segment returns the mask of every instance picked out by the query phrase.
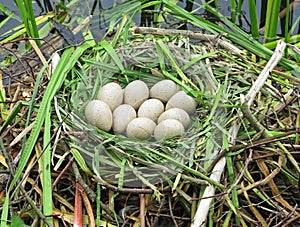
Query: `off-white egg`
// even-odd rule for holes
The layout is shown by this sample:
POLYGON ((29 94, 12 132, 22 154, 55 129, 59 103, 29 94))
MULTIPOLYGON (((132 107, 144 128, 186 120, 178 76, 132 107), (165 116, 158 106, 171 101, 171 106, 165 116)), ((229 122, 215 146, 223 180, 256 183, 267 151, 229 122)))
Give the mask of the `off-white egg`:
POLYGON ((111 82, 106 84, 102 87, 101 87, 96 98, 107 103, 112 111, 123 102, 123 91, 122 87, 118 84, 113 82, 111 82))
POLYGON ((179 108, 184 110, 189 114, 191 114, 196 111, 197 103, 195 100, 195 99, 188 95, 183 91, 179 91, 170 98, 166 105, 166 110, 173 108, 179 108))
POLYGON ((113 130, 115 134, 124 134, 126 130, 128 123, 135 118, 136 118, 136 113, 135 109, 131 106, 127 104, 123 104, 119 106, 113 111, 113 130))
POLYGON ((138 117, 129 122, 129 123, 126 130, 127 136, 127 137, 132 138, 140 139, 145 140, 149 139, 153 133, 154 129, 156 125, 155 122, 148 118, 140 117, 138 117))
POLYGON ((156 140, 161 140, 170 137, 175 136, 179 136, 183 134, 184 132, 184 127, 180 121, 173 119, 167 119, 162 121, 155 127, 154 134, 154 136, 156 140))
POLYGON ((124 90, 124 103, 130 105, 135 109, 139 109, 138 108, 143 102, 149 98, 149 89, 147 85, 143 81, 139 80, 135 80, 127 85, 124 90))
POLYGON ((164 106, 162 102, 160 100, 156 99, 149 99, 142 103, 138 110, 138 117, 145 117, 150 119, 156 122, 158 118, 164 110, 164 106))
POLYGON ((85 109, 85 116, 88 122, 92 124, 105 131, 109 131, 111 129, 112 125, 112 113, 109 106, 104 102, 100 100, 93 100, 89 102, 85 109))
POLYGON ((153 85, 153 86, 150 90, 150 97, 158 99, 164 102, 167 102, 174 94, 180 90, 180 88, 176 83, 171 80, 163 80, 159 82, 153 85))
POLYGON ((168 119, 174 119, 180 121, 184 127, 185 128, 187 128, 190 122, 190 118, 189 114, 185 111, 179 108, 171 108, 162 113, 159 117, 157 121, 158 125, 161 121, 168 119))

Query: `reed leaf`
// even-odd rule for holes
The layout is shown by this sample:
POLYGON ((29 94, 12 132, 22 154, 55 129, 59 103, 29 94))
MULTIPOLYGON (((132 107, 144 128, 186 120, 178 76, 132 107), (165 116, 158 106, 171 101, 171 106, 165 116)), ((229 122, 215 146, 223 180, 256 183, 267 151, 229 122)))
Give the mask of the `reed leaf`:
POLYGON ((231 14, 231 21, 234 23, 236 23, 237 16, 237 12, 236 7, 237 9, 236 1, 234 0, 230 0, 231 14))
POLYGON ((272 40, 276 37, 276 35, 278 24, 279 15, 281 3, 281 0, 275 0, 271 1, 268 1, 266 17, 265 28, 264 38, 264 42, 268 42, 272 40))
MULTIPOLYGON (((28 36, 32 38, 39 38, 38 28, 37 27, 34 13, 31 0, 15 0, 15 4, 16 3, 21 15, 22 19, 23 22, 27 32, 28 36)), ((39 40, 36 40, 37 45, 39 45, 41 44, 39 40)))
POLYGON ((259 25, 257 17, 256 6, 256 1, 254 0, 248 0, 248 4, 250 16, 250 23, 251 29, 251 33, 255 38, 259 37, 259 25))

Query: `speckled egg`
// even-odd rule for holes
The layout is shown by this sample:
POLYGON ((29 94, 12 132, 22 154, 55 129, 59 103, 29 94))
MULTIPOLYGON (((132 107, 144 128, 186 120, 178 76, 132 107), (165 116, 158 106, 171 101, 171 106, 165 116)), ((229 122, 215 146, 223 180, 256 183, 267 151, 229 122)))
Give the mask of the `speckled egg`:
POLYGON ((128 123, 135 118, 136 118, 136 113, 135 109, 131 106, 127 104, 123 104, 119 106, 113 111, 113 130, 115 134, 124 134, 126 130, 128 123))
POLYGON ((154 136, 156 140, 161 140, 169 137, 178 136, 182 135, 184 132, 184 127, 180 121, 173 119, 167 119, 162 121, 155 127, 154 134, 154 136))
POLYGON ((196 111, 197 103, 195 100, 195 99, 188 95, 183 91, 179 91, 170 98, 166 105, 166 110, 173 108, 179 108, 184 110, 189 114, 191 114, 195 112, 196 111))
POLYGON ((113 82, 111 82, 106 84, 102 87, 101 87, 96 98, 107 103, 112 111, 123 102, 123 91, 122 87, 118 84, 113 82))
POLYGON ((160 100, 156 99, 149 99, 142 103, 138 110, 138 117, 145 117, 150 119, 156 122, 158 118, 164 110, 164 106, 162 102, 160 100))
POLYGON ((155 127, 156 126, 155 122, 148 118, 140 117, 138 117, 129 122, 129 123, 126 130, 127 137, 132 138, 138 139, 145 140, 149 139, 152 135, 155 127))
POLYGON ((149 98, 149 89, 147 85, 143 81, 139 80, 135 80, 127 85, 124 90, 124 103, 130 105, 135 109, 139 109, 138 108, 143 102, 149 98))
POLYGON ((100 100, 91 100, 87 105, 85 109, 85 116, 87 121, 92 124, 96 126, 100 129, 105 131, 109 131, 111 129, 112 125, 112 113, 110 107, 104 102, 100 100))
POLYGON ((189 114, 185 111, 179 108, 171 108, 162 113, 159 117, 157 121, 157 123, 159 123, 164 120, 169 119, 174 119, 179 121, 183 124, 184 128, 187 128, 189 126, 190 122, 190 118, 189 114))
POLYGON ((176 83, 171 80, 163 80, 159 82, 158 82, 155 84, 153 86, 150 90, 150 96, 151 98, 155 98, 160 100, 163 102, 167 102, 174 94, 180 90, 180 88, 176 83))

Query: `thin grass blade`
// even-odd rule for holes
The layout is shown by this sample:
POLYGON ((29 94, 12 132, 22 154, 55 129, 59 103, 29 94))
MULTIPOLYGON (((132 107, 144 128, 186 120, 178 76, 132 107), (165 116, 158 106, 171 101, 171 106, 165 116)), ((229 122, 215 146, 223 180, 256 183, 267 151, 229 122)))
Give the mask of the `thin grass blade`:
POLYGON ((44 152, 42 158, 42 178, 43 200, 43 205, 42 203, 43 209, 43 213, 46 217, 47 221, 53 225, 53 217, 51 216, 53 213, 52 206, 53 208, 52 188, 51 167, 51 151, 52 151, 50 147, 51 135, 51 121, 50 102, 47 107, 45 119, 45 127, 43 141, 43 150, 44 152))

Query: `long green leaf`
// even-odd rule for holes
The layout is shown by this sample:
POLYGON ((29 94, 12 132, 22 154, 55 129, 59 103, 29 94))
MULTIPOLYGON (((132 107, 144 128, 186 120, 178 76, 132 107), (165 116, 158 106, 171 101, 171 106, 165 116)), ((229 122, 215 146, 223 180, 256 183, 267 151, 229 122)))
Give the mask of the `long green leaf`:
POLYGON ((267 8, 266 18, 265 27, 265 32, 264 34, 265 42, 268 42, 276 37, 276 30, 277 32, 279 14, 280 10, 281 0, 271 0, 273 1, 268 1, 267 8))
MULTIPOLYGON (((28 36, 32 38, 39 38, 37 25, 36 24, 34 13, 31 0, 15 0, 15 4, 16 3, 19 10, 25 27, 27 32, 28 36)), ((36 40, 36 42, 39 46, 41 44, 39 40, 36 40)))
POLYGON ((236 6, 237 8, 236 1, 234 0, 230 0, 231 15, 231 21, 234 23, 236 23, 236 17, 237 13, 236 6))
POLYGON ((248 4, 250 16, 250 20, 251 32, 254 38, 255 36, 255 38, 259 37, 259 26, 257 17, 256 6, 256 1, 254 0, 248 0, 248 4))
POLYGON ((53 201, 52 194, 52 189, 51 168, 51 150, 50 146, 51 134, 51 110, 50 112, 51 103, 48 103, 46 110, 45 121, 45 126, 43 140, 43 153, 44 151, 42 158, 42 180, 43 198, 42 202, 43 210, 43 214, 47 217, 47 221, 53 225, 53 218, 51 215, 53 212, 52 205, 53 201))
POLYGON ((116 64, 121 71, 125 70, 124 69, 124 65, 123 67, 121 59, 118 56, 111 44, 105 40, 102 40, 99 44, 102 46, 111 57, 112 59, 116 64))

